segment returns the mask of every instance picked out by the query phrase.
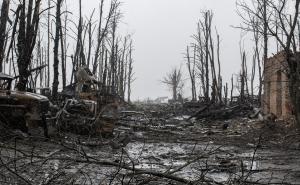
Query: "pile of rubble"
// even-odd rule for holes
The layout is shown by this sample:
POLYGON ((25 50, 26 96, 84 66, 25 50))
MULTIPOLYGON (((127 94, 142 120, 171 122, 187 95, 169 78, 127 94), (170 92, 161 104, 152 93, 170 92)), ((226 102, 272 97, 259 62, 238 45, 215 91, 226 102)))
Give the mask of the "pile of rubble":
POLYGON ((118 108, 116 104, 109 104, 105 106, 99 111, 97 111, 97 102, 89 100, 84 100, 79 101, 74 99, 68 99, 62 109, 57 113, 56 121, 56 125, 60 131, 69 132, 82 135, 92 135, 111 136, 113 132, 115 123, 117 119, 117 110, 118 108))
POLYGON ((196 113, 192 115, 189 119, 194 118, 198 119, 196 120, 202 119, 206 119, 219 120, 219 119, 223 120, 230 119, 238 117, 247 117, 253 114, 254 107, 250 105, 246 104, 238 104, 230 106, 218 105, 208 104, 210 105, 203 105, 196 113))

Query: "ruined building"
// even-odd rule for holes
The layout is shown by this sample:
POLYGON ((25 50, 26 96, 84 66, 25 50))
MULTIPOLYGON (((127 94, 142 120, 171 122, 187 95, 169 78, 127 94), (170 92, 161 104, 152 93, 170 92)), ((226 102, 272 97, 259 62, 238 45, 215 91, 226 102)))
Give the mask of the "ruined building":
POLYGON ((285 71, 287 68, 287 62, 286 57, 284 52, 279 52, 279 53, 270 58, 265 62, 264 83, 264 93, 262 102, 263 112, 266 114, 274 113, 278 118, 282 118, 284 119, 289 117, 292 113, 292 106, 290 101, 289 86, 288 79, 285 71))

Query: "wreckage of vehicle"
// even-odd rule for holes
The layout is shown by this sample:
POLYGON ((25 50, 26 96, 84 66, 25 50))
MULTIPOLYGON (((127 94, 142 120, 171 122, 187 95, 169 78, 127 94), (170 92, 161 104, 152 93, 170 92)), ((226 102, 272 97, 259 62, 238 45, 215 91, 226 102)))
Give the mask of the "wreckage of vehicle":
POLYGON ((77 82, 68 86, 61 92, 61 96, 64 100, 64 104, 57 114, 56 119, 56 124, 55 124, 59 131, 71 132, 76 134, 85 135, 100 135, 103 137, 109 137, 113 135, 113 132, 118 115, 117 115, 120 99, 112 92, 110 87, 104 85, 95 78, 91 72, 87 67, 82 67, 76 72, 77 82))
POLYGON ((33 129, 38 128, 42 128, 44 136, 48 137, 48 132, 46 120, 46 117, 48 113, 50 103, 48 98, 44 96, 34 93, 15 90, 12 90, 12 83, 14 78, 4 73, 0 73, 0 117, 1 121, 8 125, 10 127, 15 129, 19 129, 26 133, 30 133, 33 129))
POLYGON ((6 74, 0 73, 0 120, 5 123, 10 127, 14 129, 18 129, 26 133, 30 133, 41 128, 43 129, 44 136, 48 137, 48 126, 49 128, 49 132, 52 136, 61 131, 84 135, 100 135, 104 137, 108 137, 113 135, 113 131, 117 120, 117 114, 119 105, 121 101, 120 98, 112 93, 112 88, 104 85, 95 78, 88 68, 82 67, 76 72, 77 82, 68 86, 60 93, 60 99, 55 106, 48 100, 51 99, 51 94, 48 99, 41 90, 42 95, 34 93, 15 90, 11 90, 14 78, 6 74))

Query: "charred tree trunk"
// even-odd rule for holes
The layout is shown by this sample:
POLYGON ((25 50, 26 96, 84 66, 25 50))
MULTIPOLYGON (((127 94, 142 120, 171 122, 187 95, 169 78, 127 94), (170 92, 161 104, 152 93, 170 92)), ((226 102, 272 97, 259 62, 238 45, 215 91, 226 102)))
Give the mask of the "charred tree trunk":
MULTIPOLYGON (((261 104, 263 84, 263 74, 261 58, 259 48, 259 34, 258 21, 256 21, 255 24, 254 28, 253 26, 254 32, 255 49, 254 53, 256 54, 254 54, 256 58, 254 60, 258 61, 257 62, 258 69, 259 81, 258 98, 258 102, 260 106, 261 104)), ((253 65, 255 65, 254 63, 253 65)))
POLYGON ((240 76, 240 84, 241 82, 240 91, 240 98, 241 102, 244 102, 245 100, 245 95, 246 79, 246 71, 245 67, 246 63, 246 54, 247 53, 243 52, 242 57, 242 68, 240 76))
POLYGON ((102 26, 103 12, 104 0, 101 0, 100 10, 100 14, 98 30, 97 43, 96 49, 94 62, 93 65, 93 74, 95 74, 96 73, 99 61, 98 60, 100 52, 101 45, 103 44, 103 41, 106 36, 108 32, 109 26, 112 21, 113 16, 116 11, 117 7, 118 9, 119 3, 116 1, 112 2, 110 8, 109 13, 104 27, 102 30, 102 26))
POLYGON ((40 6, 40 4, 41 0, 36 0, 34 4, 33 0, 29 0, 27 8, 24 6, 26 5, 25 0, 23 0, 20 17, 19 29, 18 42, 17 47, 18 45, 18 50, 19 54, 17 62, 19 71, 19 80, 17 84, 17 89, 20 90, 25 91, 28 82, 28 78, 30 75, 28 68, 31 63, 32 54, 36 41, 37 34, 39 26, 40 6), (27 16, 26 13, 26 9, 27 11, 27 16))
MULTIPOLYGON (((74 56, 75 71, 77 71, 79 67, 85 65, 85 59, 83 49, 82 34, 83 30, 82 17, 82 4, 81 0, 79 0, 79 18, 77 34, 76 48, 74 56)), ((75 83, 77 83, 77 79, 76 78, 74 79, 75 83)))
MULTIPOLYGON (((100 8, 99 21, 98 30, 96 51, 95 54, 93 66, 93 71, 92 69, 93 74, 95 74, 97 70, 98 64, 98 59, 100 54, 100 50, 102 42, 102 35, 103 33, 101 29, 102 29, 102 22, 103 12, 104 0, 101 0, 100 8)), ((99 68, 101 67, 103 66, 99 66, 99 68)), ((100 73, 99 76, 101 75, 100 73)))
POLYGON ((106 87, 108 83, 107 82, 108 64, 107 65, 108 61, 108 52, 106 48, 105 51, 105 57, 104 62, 105 60, 104 65, 103 80, 103 88, 105 88, 105 85, 106 87))
POLYGON ((8 15, 9 11, 10 0, 3 0, 1 9, 0 22, 0 71, 1 73, 3 69, 1 68, 4 66, 2 66, 4 58, 5 52, 5 45, 6 31, 6 27, 8 19, 8 15))
POLYGON ((88 22, 87 28, 88 30, 88 47, 87 60, 87 64, 88 68, 90 67, 91 59, 92 43, 93 42, 92 39, 93 34, 92 31, 93 33, 92 26, 92 19, 94 12, 94 10, 88 22))
POLYGON ((227 82, 224 88, 224 105, 227 106, 228 100, 228 84, 227 82))
MULTIPOLYGON (((60 28, 60 32, 61 40, 60 38, 61 52, 61 63, 62 79, 62 86, 64 90, 66 86, 66 67, 67 51, 67 21, 68 17, 66 12, 66 14, 64 22, 64 30, 62 24, 60 28)), ((67 9, 66 11, 67 12, 67 9)))
POLYGON ((207 25, 208 29, 209 37, 209 41, 210 53, 209 51, 210 61, 211 72, 212 80, 212 87, 211 85, 212 90, 211 101, 212 103, 216 103, 217 102, 218 92, 218 85, 216 76, 215 61, 214 44, 213 44, 211 28, 212 19, 212 15, 210 12, 209 16, 209 20, 207 25))
POLYGON ((232 104, 233 100, 233 92, 234 88, 233 75, 231 78, 231 88, 230 101, 232 104))
POLYGON ((124 100, 125 95, 124 86, 124 78, 126 81, 125 74, 125 59, 127 44, 127 37, 125 37, 124 40, 124 44, 122 53, 122 57, 120 65, 120 72, 119 85, 119 89, 120 95, 124 100))
MULTIPOLYGON (((205 29, 205 59, 205 72, 206 84, 205 101, 208 102, 210 101, 209 94, 210 85, 209 82, 210 82, 209 77, 209 31, 207 27, 205 29)), ((208 12, 206 12, 205 15, 205 25, 209 24, 208 23, 208 12)))
POLYGON ((127 86, 128 84, 127 91, 127 99, 128 103, 131 103, 131 84, 133 80, 133 66, 132 51, 133 50, 132 41, 130 43, 129 53, 129 57, 128 72, 128 82, 127 86))
MULTIPOLYGON (((19 5, 15 13, 15 17, 14 24, 12 29, 12 33, 11 37, 14 38, 15 38, 15 37, 17 33, 17 27, 19 22, 21 7, 22 9, 22 5, 19 5)), ((11 52, 11 56, 14 56, 14 51, 16 50, 15 47, 15 40, 13 39, 11 39, 8 49, 7 53, 6 60, 9 60, 9 58, 8 58, 11 52)), ((15 66, 16 65, 12 65, 14 70, 14 75, 16 76, 15 66)), ((11 57, 11 63, 13 64, 13 58, 15 57, 11 57)))
POLYGON ((193 60, 194 62, 192 63, 190 55, 189 47, 187 46, 186 56, 187 60, 187 65, 188 69, 191 82, 192 99, 192 101, 196 101, 197 97, 196 92, 195 80, 195 52, 196 52, 194 47, 194 58, 193 60))
MULTIPOLYGON (((221 73, 221 69, 220 54, 220 36, 217 31, 217 52, 218 68, 218 93, 219 103, 223 104, 221 103, 223 103, 222 100, 222 89, 223 85, 221 73)), ((227 88, 227 83, 226 86, 227 88)))
POLYGON ((62 0, 57 0, 56 18, 56 26, 54 44, 54 60, 53 67, 54 71, 52 93, 53 99, 56 100, 58 95, 59 77, 59 59, 58 54, 60 37, 61 29, 62 29, 61 20, 60 15, 61 17, 61 8, 62 0))
POLYGON ((48 1, 48 9, 49 7, 48 11, 47 24, 47 78, 45 79, 46 81, 47 87, 50 87, 50 40, 51 42, 50 35, 50 17, 51 13, 50 9, 51 5, 51 1, 49 0, 48 1))
POLYGON ((206 79, 206 72, 205 67, 204 54, 205 52, 203 50, 202 37, 200 23, 198 23, 197 30, 197 35, 196 39, 198 44, 198 49, 199 61, 198 66, 200 78, 202 86, 203 97, 204 95, 205 97, 207 91, 206 86, 208 84, 204 83, 206 82, 205 77, 206 79))
POLYGON ((115 79, 116 63, 116 35, 117 21, 115 16, 114 19, 112 27, 112 37, 111 52, 110 61, 111 69, 110 76, 112 92, 115 93, 115 79))
POLYGON ((268 57, 268 25, 267 10, 268 3, 267 0, 263 0, 263 25, 264 23, 263 30, 264 46, 264 61, 266 61, 268 57))

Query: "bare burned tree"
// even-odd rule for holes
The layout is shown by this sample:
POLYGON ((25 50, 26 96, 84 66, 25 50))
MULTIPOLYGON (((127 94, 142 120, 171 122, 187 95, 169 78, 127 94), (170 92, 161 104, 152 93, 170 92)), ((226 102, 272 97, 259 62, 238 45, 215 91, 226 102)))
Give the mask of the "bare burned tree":
MULTIPOLYGON (((54 49, 54 61, 53 65, 54 73, 53 81, 52 92, 53 99, 57 99, 59 82, 59 58, 58 54, 59 46, 59 42, 61 38, 61 29, 62 25, 61 20, 61 8, 63 0, 57 0, 56 9, 56 28, 55 32, 54 49)), ((64 55, 63 52, 62 55, 64 55)))
POLYGON ((73 67, 71 79, 72 79, 71 82, 72 84, 74 78, 75 83, 77 82, 76 75, 75 77, 75 72, 81 67, 86 65, 86 60, 84 52, 83 32, 84 27, 83 23, 82 10, 82 2, 83 1, 79 0, 79 18, 77 28, 76 43, 76 47, 73 58, 73 67))
POLYGON ((166 86, 172 90, 172 97, 174 101, 177 101, 178 99, 178 95, 182 89, 184 85, 183 83, 183 79, 182 72, 180 68, 174 68, 163 78, 162 83, 166 84, 166 86))
POLYGON ((118 29, 122 15, 120 9, 120 2, 117 0, 106 1, 110 3, 105 8, 105 0, 100 0, 99 20, 94 20, 94 10, 86 19, 82 13, 81 0, 79 0, 79 18, 77 24, 67 16, 73 14, 67 10, 67 3, 63 0, 48 1, 42 5, 42 0, 21 0, 19 4, 14 4, 12 10, 14 19, 8 19, 8 11, 11 0, 4 0, 2 4, 0 23, 0 45, 1 57, 0 66, 9 70, 9 74, 14 74, 18 80, 16 86, 20 91, 30 90, 34 91, 40 87, 52 87, 53 100, 57 98, 59 88, 66 89, 69 85, 74 86, 76 83, 76 73, 80 67, 84 66, 92 72, 101 85, 97 90, 106 89, 124 99, 127 93, 130 98, 131 90, 131 84, 133 81, 133 63, 132 52, 133 44, 130 36, 123 36, 119 34, 118 29), (74 48, 73 55, 69 54, 68 50, 69 46, 74 48), (56 8, 56 12, 52 16, 52 8, 56 8), (2 65, 4 60, 7 61, 8 66, 2 65), (106 15, 105 11, 107 7, 109 9, 106 15), (11 27, 6 26, 8 21, 11 27), (63 8, 64 4, 66 8, 64 12, 63 8), (52 47, 54 52, 50 51, 52 47), (69 39, 73 39, 72 43, 69 39), (72 70, 68 70, 71 66, 72 70))
POLYGON ((113 22, 112 22, 111 39, 111 47, 110 64, 110 68, 109 81, 112 88, 112 92, 115 93, 115 80, 117 58, 118 48, 118 44, 116 32, 117 26, 118 17, 114 14, 113 22))
MULTIPOLYGON (((221 103, 223 103, 222 99, 223 99, 222 93, 223 85, 223 81, 221 73, 221 68, 220 51, 220 36, 216 30, 217 40, 217 57, 218 71, 217 86, 216 86, 218 91, 217 95, 218 93, 219 103, 223 104, 221 103)), ((225 86, 224 88, 226 88, 225 86)), ((226 97, 225 98, 226 100, 226 97)))
POLYGON ((128 37, 125 37, 124 40, 123 46, 123 50, 121 52, 121 58, 120 58, 118 66, 119 70, 118 79, 119 79, 118 86, 118 91, 120 96, 124 99, 125 95, 124 86, 125 83, 123 82, 126 81, 125 71, 126 65, 126 57, 125 59, 126 54, 127 50, 126 52, 128 45, 127 47, 127 43, 128 37))
POLYGON ((203 18, 198 22, 197 33, 192 37, 196 40, 195 51, 195 55, 198 71, 197 73, 200 79, 203 94, 206 102, 217 103, 222 103, 222 98, 223 100, 222 93, 223 89, 222 84, 221 70, 220 59, 220 36, 216 31, 216 37, 217 41, 215 44, 214 37, 212 31, 213 11, 203 11, 203 18), (218 73, 215 71, 218 70, 218 73))
MULTIPOLYGON (((253 40, 255 45, 253 55, 253 61, 252 65, 253 67, 251 81, 251 89, 253 89, 253 82, 256 75, 256 71, 258 68, 258 77, 259 81, 258 90, 258 101, 260 105, 261 100, 263 85, 263 76, 264 68, 262 68, 263 64, 263 61, 266 61, 268 57, 268 46, 269 34, 267 27, 268 20, 267 14, 269 10, 267 5, 269 0, 264 0, 262 1, 251 1, 251 5, 254 7, 252 11, 244 11, 242 12, 238 11, 239 16, 243 19, 243 25, 238 27, 245 31, 253 33, 253 40), (261 57, 261 44, 263 48, 263 60, 261 57), (255 15, 260 15, 261 18, 255 16, 251 13, 257 14, 255 15), (255 67, 257 63, 257 68, 255 67)), ((237 4, 239 7, 250 8, 245 2, 238 1, 237 4)))
POLYGON ((64 13, 65 13, 64 20, 64 26, 61 25, 60 30, 60 34, 61 40, 60 38, 61 54, 61 63, 62 81, 62 85, 63 89, 65 89, 67 84, 67 69, 66 65, 67 59, 67 52, 69 44, 67 42, 67 31, 68 17, 68 13, 67 6, 66 4, 66 9, 64 13))
MULTIPOLYGON (((201 83, 200 86, 200 94, 202 91, 203 96, 206 96, 209 89, 207 89, 206 76, 205 64, 204 57, 205 57, 204 54, 205 53, 203 48, 202 33, 200 25, 200 23, 198 23, 197 26, 197 34, 196 34, 193 36, 196 41, 195 47, 196 45, 195 52, 196 50, 197 64, 196 62, 197 69, 196 73, 198 78, 199 78, 201 83)), ((208 97, 204 98, 207 99, 208 97)))
MULTIPOLYGON (((119 2, 115 1, 114 1, 111 3, 109 13, 106 19, 106 21, 104 27, 102 27, 103 21, 103 14, 104 0, 101 0, 100 8, 99 23, 98 30, 96 51, 95 53, 93 67, 93 73, 95 74, 99 65, 99 59, 98 61, 100 54, 100 50, 103 44, 104 40, 107 35, 109 30, 109 26, 111 25, 113 18, 114 14, 118 8, 120 4, 119 2)), ((102 57, 103 55, 104 54, 102 50, 102 57)), ((102 67, 100 64, 100 68, 102 67)))
POLYGON ((6 30, 8 19, 9 19, 8 15, 9 11, 10 0, 4 0, 2 3, 0 19, 0 72, 2 72, 2 66, 4 58, 5 50, 5 43, 7 39, 6 40, 7 34, 6 30))
POLYGON ((228 100, 228 83, 226 83, 226 85, 224 87, 224 105, 227 106, 228 100))
MULTIPOLYGON (((263 87, 263 71, 262 67, 263 63, 261 60, 260 54, 259 37, 260 39, 259 26, 259 21, 254 21, 253 28, 253 36, 255 44, 253 63, 253 66, 255 66, 255 60, 257 63, 259 79, 258 100, 258 103, 261 104, 261 99, 263 87)), ((266 48, 268 47, 267 40, 268 39, 264 40, 264 48, 266 48)), ((267 49, 264 49, 264 57, 267 57, 267 49)), ((253 73, 255 73, 256 69, 255 70, 254 68, 253 73)), ((266 38, 268 38, 267 36, 266 38)), ((253 76, 255 76, 254 74, 253 76)))
POLYGON ((209 76, 209 36, 211 27, 210 23, 210 12, 208 11, 204 13, 204 22, 200 22, 201 27, 204 32, 204 37, 205 43, 204 41, 205 65, 205 72, 206 84, 206 88, 205 97, 206 101, 209 101, 209 92, 210 86, 209 81, 210 83, 209 76))
POLYGON ((233 97, 234 85, 234 81, 233 76, 232 74, 231 81, 231 86, 230 99, 231 104, 233 101, 233 97))
POLYGON ((51 0, 48 0, 48 5, 47 22, 47 73, 45 73, 46 77, 45 75, 45 82, 47 87, 50 87, 50 48, 51 36, 49 35, 51 35, 50 31, 51 33, 50 25, 51 17, 50 19, 51 13, 51 0))
POLYGON ((240 98, 241 102, 244 102, 246 97, 245 91, 246 93, 247 91, 246 85, 248 80, 247 79, 247 69, 246 64, 247 66, 246 61, 246 54, 244 50, 241 54, 242 54, 242 62, 240 76, 240 98))
POLYGON ((254 82, 256 74, 256 53, 255 51, 252 59, 252 63, 251 78, 251 82, 250 86, 251 92, 251 97, 253 101, 254 97, 254 82))
POLYGON ((133 57, 132 59, 133 45, 131 40, 129 50, 129 60, 128 69, 128 73, 127 78, 128 76, 127 87, 128 85, 127 90, 127 98, 128 96, 127 100, 130 104, 131 100, 131 91, 132 91, 131 87, 132 83, 134 80, 133 65, 133 57))
POLYGON ((196 70, 195 72, 196 66, 196 45, 194 45, 194 52, 193 50, 194 55, 192 59, 192 57, 190 57, 190 53, 189 46, 187 46, 186 57, 187 61, 187 65, 190 77, 191 83, 192 97, 192 101, 196 101, 197 100, 196 85, 196 70))
POLYGON ((41 0, 28 0, 27 7, 26 6, 26 0, 23 0, 21 6, 20 18, 19 23, 18 42, 17 46, 18 50, 18 58, 17 63, 19 71, 19 80, 17 84, 17 88, 20 90, 26 90, 26 86, 28 82, 28 78, 30 75, 28 68, 31 63, 32 55, 36 42, 36 39, 39 26, 40 17, 40 6, 41 0))
POLYGON ((268 20, 267 13, 268 15, 267 8, 268 4, 267 1, 269 0, 263 0, 262 5, 260 2, 259 4, 259 8, 260 10, 262 6, 262 13, 260 13, 264 16, 262 16, 263 28, 264 47, 264 61, 266 61, 268 57, 268 20))

